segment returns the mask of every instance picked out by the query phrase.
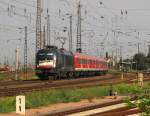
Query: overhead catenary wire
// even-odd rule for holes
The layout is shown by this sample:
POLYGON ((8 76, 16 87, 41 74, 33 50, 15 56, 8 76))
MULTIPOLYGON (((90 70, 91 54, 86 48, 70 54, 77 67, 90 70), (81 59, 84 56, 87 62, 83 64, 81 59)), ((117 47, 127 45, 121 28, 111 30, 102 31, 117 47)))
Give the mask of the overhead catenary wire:
MULTIPOLYGON (((33 5, 29 4, 25 2, 23 2, 20 0, 10 0, 12 1, 23 5, 28 6, 35 8, 36 8, 36 5, 33 5)), ((36 2, 34 3, 36 4, 36 2)))

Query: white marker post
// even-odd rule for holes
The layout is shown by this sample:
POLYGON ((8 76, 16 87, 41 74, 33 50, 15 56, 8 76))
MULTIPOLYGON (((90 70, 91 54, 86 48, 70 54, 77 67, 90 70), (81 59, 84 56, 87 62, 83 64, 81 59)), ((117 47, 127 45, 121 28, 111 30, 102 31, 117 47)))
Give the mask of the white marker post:
POLYGON ((143 73, 138 73, 138 84, 141 88, 143 85, 143 77, 144 79, 143 73))
POLYGON ((19 95, 21 96, 16 96, 16 112, 17 114, 21 114, 25 115, 25 96, 19 95))

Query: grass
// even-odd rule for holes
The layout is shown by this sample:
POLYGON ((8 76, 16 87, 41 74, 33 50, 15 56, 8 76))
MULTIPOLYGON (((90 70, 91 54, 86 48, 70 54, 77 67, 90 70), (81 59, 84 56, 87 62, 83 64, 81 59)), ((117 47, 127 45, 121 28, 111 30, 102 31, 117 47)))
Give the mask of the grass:
POLYGON ((12 75, 14 75, 14 73, 0 73, 0 80, 4 80, 5 79, 6 80, 13 77, 12 75))
MULTIPOLYGON (((15 72, 3 72, 5 73, 0 73, 0 80, 2 81, 3 80, 7 80, 12 79, 10 80, 15 80, 15 72)), ((34 71, 32 70, 28 70, 27 77, 28 77, 27 80, 31 80, 38 79, 38 77, 36 76, 34 71)), ((23 70, 18 72, 18 76, 19 80, 26 80, 26 78, 25 78, 23 70)))
POLYGON ((0 98, 0 111, 1 113, 14 111, 15 109, 15 97, 8 97, 6 98, 0 98))
MULTIPOLYGON (((77 102, 81 101, 83 99, 87 99, 90 101, 92 101, 93 98, 100 98, 100 97, 109 95, 110 86, 98 86, 97 87, 85 88, 79 89, 73 88, 75 89, 61 89, 57 90, 53 89, 45 91, 35 92, 26 94, 26 108, 32 108, 42 106, 46 106, 50 104, 60 103, 77 102)), ((137 86, 133 85, 119 84, 120 85, 115 85, 113 86, 113 90, 118 92, 118 94, 123 95, 127 95, 130 93, 136 93, 142 91, 140 90, 142 89, 137 86)), ((15 110, 15 97, 9 97, 5 98, 0 98, 0 113, 10 112, 15 110)), ((150 87, 150 83, 148 86, 150 87)))
POLYGON ((117 70, 110 69, 109 71, 108 69, 108 73, 114 75, 119 75, 121 73, 117 70))
POLYGON ((35 92, 26 96, 27 100, 26 99, 26 104, 27 108, 37 107, 45 105, 57 103, 61 103, 64 102, 62 103, 74 102, 78 102, 83 99, 87 99, 97 97, 108 95, 107 93, 108 89, 107 87, 92 87, 94 88, 82 89, 69 89, 65 90, 67 89, 56 90, 52 90, 41 92, 35 92))

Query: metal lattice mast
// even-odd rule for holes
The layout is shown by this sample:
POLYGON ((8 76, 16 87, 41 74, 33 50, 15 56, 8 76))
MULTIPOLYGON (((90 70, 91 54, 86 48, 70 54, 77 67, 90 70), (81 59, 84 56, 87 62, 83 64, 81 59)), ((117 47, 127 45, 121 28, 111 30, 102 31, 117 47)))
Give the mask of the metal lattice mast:
POLYGON ((45 26, 43 26, 43 47, 47 46, 46 45, 46 35, 45 37, 46 33, 45 30, 45 26))
POLYGON ((25 39, 24 43, 25 41, 24 46, 24 75, 27 80, 27 62, 28 64, 27 59, 27 26, 25 26, 25 39))
POLYGON ((37 13, 36 26, 36 53, 40 48, 41 50, 42 45, 41 47, 42 40, 41 35, 41 0, 37 0, 37 13))
POLYGON ((69 36, 70 34, 69 43, 69 51, 73 52, 72 51, 72 14, 70 17, 70 32, 69 36))
POLYGON ((78 15, 78 19, 77 28, 77 43, 76 52, 81 53, 82 51, 82 50, 81 46, 82 48, 81 43, 81 5, 79 1, 78 8, 78 12, 77 10, 78 15))
POLYGON ((51 41, 50 38, 50 17, 48 9, 47 10, 47 45, 48 45, 52 44, 49 42, 51 41))

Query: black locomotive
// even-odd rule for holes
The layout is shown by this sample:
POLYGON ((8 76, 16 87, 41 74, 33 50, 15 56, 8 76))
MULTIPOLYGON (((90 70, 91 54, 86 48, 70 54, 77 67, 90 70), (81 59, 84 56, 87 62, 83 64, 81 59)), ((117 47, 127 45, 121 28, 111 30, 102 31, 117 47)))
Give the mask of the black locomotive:
POLYGON ((42 80, 54 77, 54 78, 63 77, 69 77, 73 75, 74 67, 74 57, 73 53, 70 52, 65 50, 66 49, 59 49, 55 46, 48 46, 44 49, 42 49, 37 52, 36 57, 36 75, 42 80))

